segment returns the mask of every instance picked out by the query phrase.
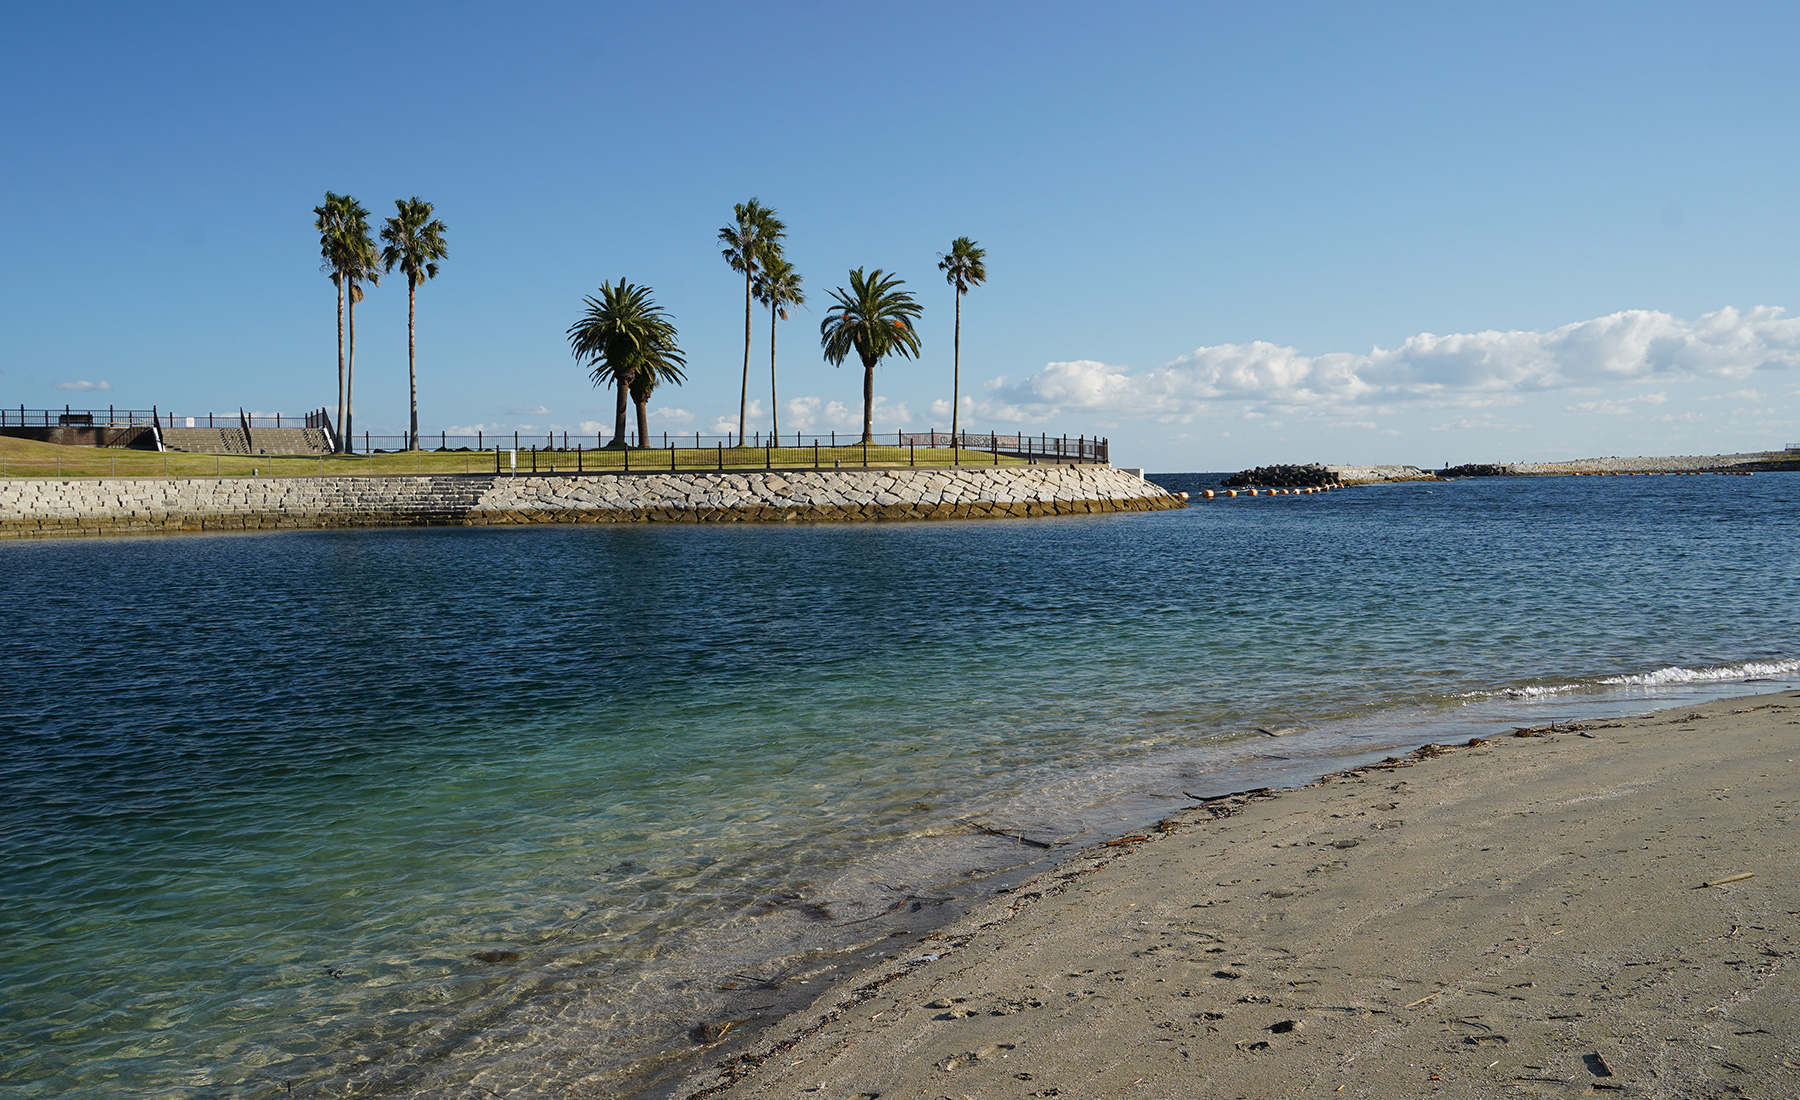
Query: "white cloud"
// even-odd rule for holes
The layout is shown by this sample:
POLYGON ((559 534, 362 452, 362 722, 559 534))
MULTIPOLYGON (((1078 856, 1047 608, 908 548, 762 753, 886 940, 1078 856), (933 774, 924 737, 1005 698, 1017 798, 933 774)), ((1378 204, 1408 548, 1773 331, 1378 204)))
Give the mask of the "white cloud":
POLYGON ((113 388, 107 381, 103 380, 98 381, 79 380, 53 383, 55 389, 69 391, 109 391, 113 388))
POLYGON ((662 407, 648 409, 647 418, 652 422, 667 426, 691 423, 694 419, 694 415, 687 410, 677 407, 662 407))
POLYGON ((520 416, 542 416, 549 415, 551 410, 542 405, 512 405, 504 408, 504 412, 509 415, 520 416))
POLYGON ((1742 380, 1758 372, 1800 367, 1800 318, 1787 317, 1779 307, 1759 306, 1743 312, 1730 306, 1688 321, 1657 311, 1626 311, 1549 330, 1415 335, 1393 349, 1305 355, 1293 348, 1261 341, 1203 347, 1154 369, 1139 371, 1089 360, 1051 363, 1015 384, 1002 377, 989 384, 979 411, 1002 421, 1039 422, 1071 409, 1111 412, 1167 422, 1186 422, 1226 402, 1287 410, 1342 411, 1375 403, 1465 409, 1517 403, 1528 393, 1692 379, 1742 380))
MULTIPOLYGON (((782 423, 783 435, 796 430, 806 433, 837 431, 840 435, 849 432, 860 434, 862 423, 862 409, 860 404, 850 405, 837 400, 827 401, 817 396, 790 398, 785 404, 782 423)), ((891 403, 884 397, 876 396, 872 413, 876 431, 891 431, 911 423, 911 415, 906 402, 891 403)))
POLYGON ((1657 405, 1667 402, 1667 395, 1663 392, 1654 392, 1630 398, 1582 402, 1566 406, 1568 411, 1587 414, 1621 415, 1641 411, 1633 406, 1642 405, 1657 405))

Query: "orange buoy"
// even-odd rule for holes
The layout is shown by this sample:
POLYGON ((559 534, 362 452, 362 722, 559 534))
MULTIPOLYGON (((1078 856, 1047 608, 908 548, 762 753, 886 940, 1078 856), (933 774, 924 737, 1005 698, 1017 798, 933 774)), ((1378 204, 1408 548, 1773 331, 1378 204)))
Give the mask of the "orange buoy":
POLYGON ((1240 494, 1235 490, 1228 490, 1226 493, 1227 497, 1234 498, 1240 494))
POLYGON ((1214 490, 1208 489, 1202 492, 1203 499, 1212 499, 1216 496, 1214 490))
POLYGON ((1189 499, 1189 493, 1183 491, 1178 494, 1180 499, 1185 501, 1189 499))

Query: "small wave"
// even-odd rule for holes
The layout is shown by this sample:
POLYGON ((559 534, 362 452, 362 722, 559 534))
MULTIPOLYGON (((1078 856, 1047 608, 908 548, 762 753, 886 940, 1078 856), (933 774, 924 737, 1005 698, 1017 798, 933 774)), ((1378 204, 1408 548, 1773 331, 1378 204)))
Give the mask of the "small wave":
POLYGON ((1491 690, 1479 690, 1460 693, 1455 697, 1473 700, 1485 700, 1499 698, 1538 698, 1552 696, 1578 690, 1584 685, 1578 684, 1560 684, 1556 685, 1532 685, 1491 690))
POLYGON ((1575 684, 1564 684, 1560 685, 1536 685, 1506 689, 1498 694, 1509 697, 1522 698, 1533 698, 1557 695, 1572 691, 1578 690, 1581 685, 1575 684))
POLYGON ((1702 668, 1688 668, 1672 666, 1650 672, 1617 676, 1603 679, 1599 683, 1610 685, 1654 686, 1670 684, 1715 682, 1791 676, 1800 672, 1800 657, 1771 661, 1748 661, 1730 665, 1702 668))

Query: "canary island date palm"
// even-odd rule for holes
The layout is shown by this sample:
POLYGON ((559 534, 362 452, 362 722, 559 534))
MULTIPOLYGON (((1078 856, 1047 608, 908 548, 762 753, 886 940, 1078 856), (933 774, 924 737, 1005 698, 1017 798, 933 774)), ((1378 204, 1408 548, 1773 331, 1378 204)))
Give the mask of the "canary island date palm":
MULTIPOLYGON (((641 374, 661 380, 680 382, 685 360, 677 345, 677 330, 665 312, 653 302, 651 289, 622 280, 617 284, 602 282, 597 295, 584 298, 585 313, 566 331, 574 356, 590 369, 595 386, 613 385, 617 391, 614 434, 610 447, 625 447, 628 403, 634 380, 641 374)), ((640 430, 647 428, 640 411, 640 430)))
POLYGON ((781 241, 785 234, 785 224, 778 219, 772 209, 764 206, 753 196, 748 202, 734 205, 734 222, 718 230, 718 239, 725 246, 721 253, 732 269, 743 273, 745 278, 745 318, 744 361, 738 436, 741 443, 747 420, 747 400, 752 328, 753 280, 767 262, 781 258, 781 241))
POLYGON ((776 377, 776 319, 789 319, 788 306, 804 306, 805 296, 802 287, 803 279, 795 270, 792 264, 779 256, 766 261, 754 284, 756 299, 770 309, 771 395, 772 436, 778 446, 780 438, 778 415, 778 395, 776 377))
POLYGON ((954 337, 953 372, 952 444, 958 446, 960 399, 960 310, 962 298, 971 286, 981 285, 986 280, 985 259, 986 252, 969 237, 959 237, 953 241, 951 251, 940 256, 939 267, 954 290, 956 304, 954 337))
MULTIPOLYGON (((330 279, 337 291, 338 393, 336 427, 338 437, 335 443, 339 452, 345 448, 345 431, 344 424, 347 396, 345 326, 345 307, 349 275, 357 263, 352 227, 360 207, 352 197, 327 191, 322 205, 314 208, 315 226, 320 235, 321 269, 330 279)), ((367 212, 361 210, 361 216, 366 218, 367 212)))
POLYGON ((635 371, 629 386, 631 399, 635 409, 638 428, 639 445, 644 448, 650 445, 649 427, 647 420, 647 403, 658 385, 663 382, 680 385, 685 379, 680 362, 665 357, 635 371))
POLYGON ((821 323, 821 341, 826 359, 838 366, 854 351, 864 366, 863 407, 863 443, 873 442, 872 419, 875 365, 891 354, 916 359, 921 348, 915 323, 922 310, 909 292, 899 289, 905 282, 878 269, 865 275, 861 268, 849 272, 849 289, 837 288, 832 291, 834 302, 821 323))
POLYGON ((433 217, 433 205, 416 197, 395 201, 397 214, 385 220, 380 236, 385 245, 381 254, 384 270, 391 273, 397 265, 407 277, 408 299, 408 355, 410 410, 410 447, 417 451, 419 432, 415 340, 416 290, 422 282, 439 274, 437 261, 447 258, 446 225, 433 217))

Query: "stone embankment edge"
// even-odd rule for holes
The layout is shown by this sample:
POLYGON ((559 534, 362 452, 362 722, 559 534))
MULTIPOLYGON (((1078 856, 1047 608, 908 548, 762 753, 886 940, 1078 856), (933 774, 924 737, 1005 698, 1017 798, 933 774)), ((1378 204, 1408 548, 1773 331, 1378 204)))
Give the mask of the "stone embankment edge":
POLYGON ((476 476, 315 479, 74 479, 33 481, 36 497, 24 505, 0 482, 0 539, 405 526, 497 526, 547 524, 679 522, 692 523, 760 523, 1015 518, 1153 511, 1185 507, 1187 502, 1140 478, 1106 467, 1026 467, 961 471, 898 470, 806 471, 788 478, 845 483, 842 503, 802 504, 777 499, 707 507, 722 482, 740 490, 755 482, 783 484, 782 471, 683 475, 615 475, 518 478, 476 476), (328 507, 313 501, 272 503, 298 482, 332 482, 339 499, 328 507), (644 499, 631 505, 631 478, 652 489, 692 481, 697 500, 644 499), (925 498, 946 483, 970 499, 925 498), (581 499, 598 485, 609 487, 605 504, 581 499), (911 501, 892 491, 910 481, 922 488, 911 501), (869 480, 895 482, 871 493, 869 480), (163 499, 145 499, 148 485, 163 499), (980 499, 1021 494, 1029 499, 980 499))
MULTIPOLYGON (((1506 476, 1567 476, 1573 474, 1689 473, 1775 470, 1800 468, 1800 453, 1773 451, 1696 456, 1606 457, 1553 462, 1496 463, 1492 465, 1506 476)), ((1412 466, 1356 466, 1331 465, 1323 467, 1346 485, 1442 480, 1436 472, 1412 466)))

